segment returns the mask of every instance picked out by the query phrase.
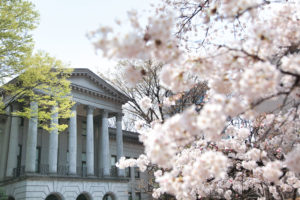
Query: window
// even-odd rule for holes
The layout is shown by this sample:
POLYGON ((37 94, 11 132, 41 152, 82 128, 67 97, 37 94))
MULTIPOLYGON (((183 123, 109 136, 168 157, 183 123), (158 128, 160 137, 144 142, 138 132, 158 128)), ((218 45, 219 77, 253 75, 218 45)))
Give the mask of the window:
MULTIPOLYGON (((125 168, 125 175, 126 177, 130 177, 131 176, 130 167, 126 167, 128 168, 125 168)), ((126 159, 129 159, 131 157, 126 157, 126 159)))
POLYGON ((22 126, 23 128, 24 124, 24 118, 22 116, 20 119, 20 126, 22 126))
POLYGON ((133 200, 132 197, 132 193, 130 192, 128 192, 128 200, 133 200))
POLYGON ((87 173, 86 168, 86 154, 84 151, 82 154, 82 174, 84 177, 88 174, 85 173, 87 173))
POLYGON ((135 178, 140 178, 140 172, 138 167, 135 167, 134 174, 135 172, 135 178))
POLYGON ((115 155, 111 155, 111 166, 114 167, 115 167, 115 166, 117 162, 117 156, 115 155))
POLYGON ((83 120, 81 126, 81 130, 82 136, 86 136, 86 131, 87 125, 85 120, 83 120))
MULTIPOLYGON (((2 122, 0 124, 0 135, 2 135, 4 132, 5 128, 5 124, 6 123, 2 122)), ((1 137, 2 137, 3 136, 1 136, 1 137)))
MULTIPOLYGON (((17 160, 17 167, 15 173, 17 174, 15 174, 17 177, 21 175, 22 171, 21 173, 21 165, 22 151, 22 145, 18 145, 17 160)), ((0 200, 1 198, 1 193, 0 195, 0 200)))
POLYGON ((130 177, 131 176, 130 169, 128 166, 126 169, 125 167, 125 175, 126 177, 130 177))
MULTIPOLYGON (((135 192, 135 200, 141 200, 141 192, 135 192)), ((130 192, 128 192, 128 200, 133 200, 132 193, 130 192)))
POLYGON ((22 145, 18 145, 18 149, 17 160, 17 168, 20 168, 21 166, 22 151, 22 145))
MULTIPOLYGON (((135 175, 135 178, 140 178, 140 172, 138 167, 135 167, 134 171, 135 175)), ((136 159, 138 158, 133 158, 136 159)))
POLYGON ((136 198, 135 196, 136 200, 141 200, 141 192, 136 192, 135 194, 136 198))
POLYGON ((35 163, 36 169, 35 167, 36 171, 37 172, 41 171, 39 170, 40 168, 41 152, 41 147, 37 147, 36 150, 36 158, 35 163))

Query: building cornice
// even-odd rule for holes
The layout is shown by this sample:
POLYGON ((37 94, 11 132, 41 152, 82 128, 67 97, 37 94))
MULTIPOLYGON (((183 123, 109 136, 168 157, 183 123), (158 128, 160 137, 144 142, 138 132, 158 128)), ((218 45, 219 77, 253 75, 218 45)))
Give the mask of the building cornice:
POLYGON ((129 100, 128 97, 119 91, 104 80, 90 70, 86 68, 75 68, 70 76, 74 77, 78 76, 82 77, 86 77, 93 82, 100 88, 106 92, 106 94, 101 92, 92 90, 88 88, 85 88, 81 86, 71 83, 72 89, 74 89, 96 96, 103 98, 107 98, 111 100, 117 101, 123 104, 124 104, 129 100))
POLYGON ((110 101, 112 101, 123 104, 127 102, 127 100, 121 99, 116 96, 109 95, 105 93, 90 89, 90 88, 85 87, 72 83, 71 86, 72 90, 75 90, 82 93, 88 94, 94 96, 98 98, 101 98, 110 101))

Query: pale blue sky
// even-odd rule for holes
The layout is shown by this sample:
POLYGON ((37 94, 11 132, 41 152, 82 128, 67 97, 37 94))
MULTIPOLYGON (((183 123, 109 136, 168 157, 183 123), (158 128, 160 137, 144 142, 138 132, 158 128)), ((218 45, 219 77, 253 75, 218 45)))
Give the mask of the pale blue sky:
POLYGON ((115 63, 102 58, 101 55, 96 55, 93 47, 90 41, 86 38, 86 32, 97 29, 101 25, 113 25, 116 18, 117 19, 126 20, 126 12, 131 9, 144 10, 149 8, 150 0, 84 0, 31 0, 35 5, 40 14, 40 25, 34 32, 34 37, 36 44, 36 49, 46 50, 45 51, 71 65, 71 67, 86 67, 96 71, 106 72, 109 66, 116 64, 115 63))

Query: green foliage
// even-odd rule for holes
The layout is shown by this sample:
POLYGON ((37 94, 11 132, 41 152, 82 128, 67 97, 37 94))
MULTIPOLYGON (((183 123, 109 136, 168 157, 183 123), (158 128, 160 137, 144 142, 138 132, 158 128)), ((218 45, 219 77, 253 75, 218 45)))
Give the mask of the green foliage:
POLYGON ((7 200, 7 197, 5 193, 4 189, 0 188, 0 200, 7 200))
POLYGON ((34 44, 33 41, 32 36, 29 32, 35 28, 38 22, 38 13, 34 10, 34 6, 31 2, 27 1, 17 0, 0 0, 0 82, 2 85, 6 78, 12 77, 21 71, 26 67, 23 62, 26 58, 31 56, 34 44))
POLYGON ((0 83, 2 91, 2 95, 0 103, 0 111, 3 115, 5 109, 12 104, 19 104, 20 110, 11 114, 27 118, 37 117, 39 121, 39 126, 48 131, 54 128, 58 128, 60 132, 67 128, 67 124, 54 125, 50 126, 50 121, 52 114, 59 112, 58 118, 66 118, 70 117, 70 109, 72 105, 70 94, 70 82, 67 80, 72 70, 65 68, 61 62, 45 53, 40 52, 32 56, 34 44, 32 36, 30 32, 35 28, 38 23, 38 18, 39 14, 35 11, 34 6, 29 0, 0 0, 0 83), (38 103, 38 113, 31 110, 29 105, 32 100, 38 103), (3 85, 10 77, 17 77, 8 83, 3 85))
POLYGON ((22 105, 22 109, 12 114, 28 118, 33 117, 37 117, 39 121, 39 126, 48 131, 54 128, 58 128, 60 132, 67 128, 67 124, 61 124, 51 127, 49 123, 52 115, 57 112, 59 113, 58 118, 70 118, 70 107, 73 105, 71 95, 70 81, 68 79, 71 73, 72 69, 65 68, 61 62, 45 53, 40 52, 24 60, 26 67, 25 71, 19 76, 7 84, 3 86, 6 96, 5 101, 7 105, 17 102, 22 105), (31 110, 29 105, 32 100, 38 103, 38 113, 31 110), (51 108, 55 107, 55 109, 51 108))

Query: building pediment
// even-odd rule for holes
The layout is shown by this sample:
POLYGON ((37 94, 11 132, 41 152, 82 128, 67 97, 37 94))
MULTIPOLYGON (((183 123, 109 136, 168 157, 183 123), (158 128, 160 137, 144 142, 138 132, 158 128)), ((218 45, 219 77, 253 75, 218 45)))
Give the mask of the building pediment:
POLYGON ((120 102, 118 103, 125 104, 128 100, 128 99, 125 95, 109 84, 97 75, 88 69, 86 68, 75 68, 70 78, 72 90, 81 92, 82 93, 86 93, 90 95, 94 96, 98 98, 102 98, 111 101, 120 102))

